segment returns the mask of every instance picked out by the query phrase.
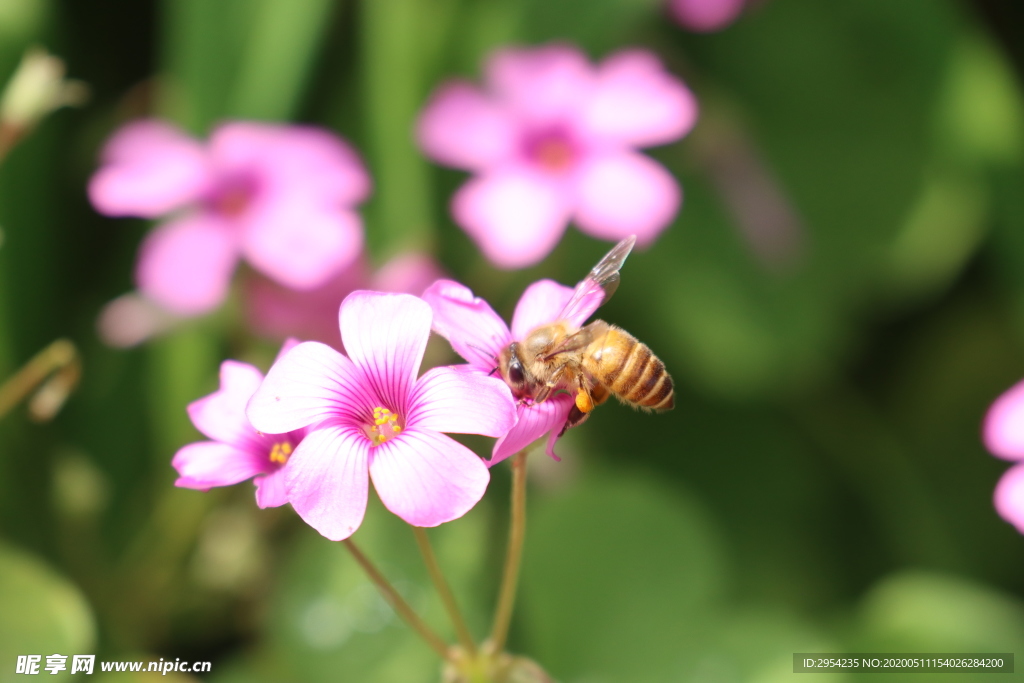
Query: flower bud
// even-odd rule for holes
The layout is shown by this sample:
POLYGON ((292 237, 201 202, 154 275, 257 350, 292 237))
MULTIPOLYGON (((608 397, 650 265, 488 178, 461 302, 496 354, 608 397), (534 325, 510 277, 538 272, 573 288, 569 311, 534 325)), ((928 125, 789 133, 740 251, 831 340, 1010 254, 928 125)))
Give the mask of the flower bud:
POLYGON ((4 90, 0 104, 0 126, 22 132, 34 126, 40 119, 60 107, 84 103, 88 93, 87 86, 79 80, 65 80, 65 65, 63 61, 40 48, 30 48, 24 55, 17 69, 4 90))

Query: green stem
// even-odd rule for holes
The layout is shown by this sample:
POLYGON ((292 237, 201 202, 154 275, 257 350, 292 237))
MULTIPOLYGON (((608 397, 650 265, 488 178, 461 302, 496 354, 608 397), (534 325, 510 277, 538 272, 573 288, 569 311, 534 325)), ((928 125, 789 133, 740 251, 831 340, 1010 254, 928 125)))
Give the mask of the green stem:
POLYGON ((41 420, 50 418, 55 414, 77 382, 80 374, 80 365, 77 351, 74 345, 67 339, 58 339, 37 354, 16 373, 0 386, 0 418, 5 415, 35 389, 42 384, 42 388, 33 401, 31 412, 34 418, 41 420), (48 382, 43 383, 52 373, 53 377, 48 382))
POLYGON ((512 463, 513 473, 511 507, 511 518, 509 539, 500 592, 491 634, 491 646, 496 657, 503 651, 507 637, 516 595, 525 533, 526 515, 525 505, 526 499, 526 478, 527 454, 525 450, 515 454, 512 463))
POLYGON ((433 649, 444 659, 449 659, 449 649, 447 644, 424 622, 418 616, 411 607, 390 583, 368 559, 350 538, 341 541, 347 548, 369 577, 376 585, 391 606, 426 642, 433 649))
POLYGON ((430 542, 427 532, 424 528, 412 526, 421 553, 431 578, 439 594, 452 622, 461 645, 472 658, 476 656, 476 646, 459 609, 455 598, 441 570, 430 542))

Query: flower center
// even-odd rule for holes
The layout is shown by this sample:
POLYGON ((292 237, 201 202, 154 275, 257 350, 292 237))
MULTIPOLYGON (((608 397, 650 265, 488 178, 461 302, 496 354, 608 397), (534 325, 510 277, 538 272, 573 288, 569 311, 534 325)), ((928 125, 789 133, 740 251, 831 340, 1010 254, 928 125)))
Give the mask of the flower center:
POLYGON ((280 464, 282 465, 286 463, 293 450, 292 444, 288 441, 275 443, 272 447, 269 458, 271 462, 280 464))
POLYGON ((524 144, 524 151, 527 158, 547 172, 554 173, 562 173, 568 170, 576 163, 578 156, 578 150, 571 136, 559 129, 534 132, 526 137, 524 144))
POLYGON ((392 438, 403 430, 398 421, 398 415, 386 408, 380 407, 376 407, 373 411, 373 424, 365 426, 365 431, 374 446, 377 446, 392 438))
POLYGON ((255 193, 255 183, 252 179, 244 177, 237 177, 225 180, 209 199, 209 205, 213 211, 227 218, 237 218, 247 210, 255 193))

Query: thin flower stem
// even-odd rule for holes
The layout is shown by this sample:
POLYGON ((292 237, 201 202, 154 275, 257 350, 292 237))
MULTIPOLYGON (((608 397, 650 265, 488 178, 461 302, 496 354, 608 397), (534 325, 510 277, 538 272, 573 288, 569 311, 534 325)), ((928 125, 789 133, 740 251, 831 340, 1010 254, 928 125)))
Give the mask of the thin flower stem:
POLYGON ((499 597, 492 629, 491 646, 495 654, 499 654, 503 651, 509 628, 516 595, 523 546, 525 535, 526 513, 525 507, 526 497, 526 478, 527 454, 525 450, 515 454, 512 463, 513 474, 511 508, 511 524, 507 551, 499 597))
POLYGON ((33 399, 30 405, 30 415, 37 420, 47 420, 54 415, 77 383, 80 373, 80 366, 76 348, 68 339, 58 339, 34 356, 16 373, 0 386, 0 417, 4 416, 34 390, 41 385, 40 390, 33 399))
POLYGON ((449 649, 447 644, 424 622, 418 617, 411 607, 390 583, 377 569, 350 538, 342 541, 353 556, 369 577, 373 581, 391 606, 427 643, 434 650, 444 659, 449 659, 449 649))
POLYGON ((471 657, 476 657, 476 646, 459 609, 455 598, 444 576, 438 563, 425 528, 413 526, 415 537, 426 566, 433 582, 442 600, 452 622, 461 645, 471 657))

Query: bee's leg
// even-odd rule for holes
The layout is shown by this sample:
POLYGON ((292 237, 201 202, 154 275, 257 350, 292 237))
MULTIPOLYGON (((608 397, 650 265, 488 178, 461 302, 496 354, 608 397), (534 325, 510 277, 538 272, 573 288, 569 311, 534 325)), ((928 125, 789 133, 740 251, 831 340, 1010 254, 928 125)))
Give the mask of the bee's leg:
POLYGON ((608 399, 609 392, 601 383, 589 381, 581 369, 577 369, 577 376, 576 380, 578 388, 574 403, 559 436, 563 435, 567 429, 577 426, 585 422, 594 408, 608 399))
POLYGON ((566 370, 568 363, 562 365, 553 372, 547 382, 537 392, 534 397, 534 402, 539 403, 545 401, 557 387, 560 382, 562 377, 566 370))

